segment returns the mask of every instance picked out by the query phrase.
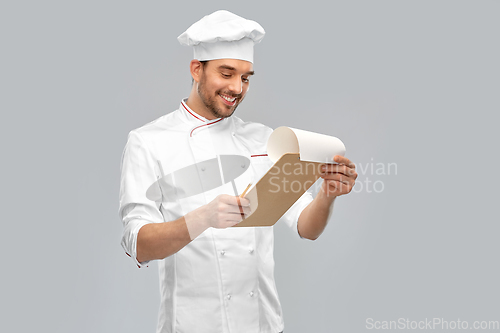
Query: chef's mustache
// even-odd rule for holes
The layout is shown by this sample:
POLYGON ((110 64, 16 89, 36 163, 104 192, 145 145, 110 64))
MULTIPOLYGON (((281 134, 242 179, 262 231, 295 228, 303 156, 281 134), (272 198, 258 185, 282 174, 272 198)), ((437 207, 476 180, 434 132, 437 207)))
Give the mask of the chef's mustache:
POLYGON ((237 94, 233 93, 229 91, 224 91, 226 92, 219 92, 222 94, 229 96, 233 98, 239 98, 243 95, 241 93, 237 94))

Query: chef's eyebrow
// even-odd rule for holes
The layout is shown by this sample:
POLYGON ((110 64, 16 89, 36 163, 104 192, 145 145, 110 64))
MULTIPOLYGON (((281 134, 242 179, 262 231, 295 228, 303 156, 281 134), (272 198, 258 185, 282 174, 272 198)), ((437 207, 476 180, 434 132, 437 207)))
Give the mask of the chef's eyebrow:
MULTIPOLYGON (((233 67, 228 65, 222 65, 217 68, 222 69, 224 69, 232 71, 236 71, 236 68, 233 67)), ((254 71, 250 71, 246 73, 244 74, 246 75, 254 75, 255 72, 254 71)))

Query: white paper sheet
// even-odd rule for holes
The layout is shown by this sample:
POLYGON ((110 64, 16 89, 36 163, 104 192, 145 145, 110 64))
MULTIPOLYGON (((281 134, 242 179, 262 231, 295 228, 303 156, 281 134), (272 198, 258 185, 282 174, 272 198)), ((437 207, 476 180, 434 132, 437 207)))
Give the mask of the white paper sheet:
POLYGON ((336 155, 344 156, 346 150, 345 146, 341 140, 335 137, 283 126, 274 130, 269 139, 267 145, 267 151, 270 159, 275 163, 284 153, 300 153, 300 161, 308 161, 324 163, 335 163, 332 158, 336 155))

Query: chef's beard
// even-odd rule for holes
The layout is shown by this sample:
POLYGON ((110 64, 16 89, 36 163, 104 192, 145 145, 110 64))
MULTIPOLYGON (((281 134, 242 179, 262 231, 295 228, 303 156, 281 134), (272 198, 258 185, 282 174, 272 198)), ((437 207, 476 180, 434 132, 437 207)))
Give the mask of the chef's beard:
POLYGON ((217 118, 226 118, 232 116, 236 109, 243 99, 240 94, 236 95, 229 92, 224 92, 221 90, 217 90, 214 96, 209 96, 209 93, 205 90, 206 83, 206 79, 204 74, 199 81, 198 88, 198 94, 201 100, 204 104, 207 109, 217 118), (222 112, 222 110, 216 106, 217 104, 217 99, 220 98, 219 95, 221 93, 228 96, 236 97, 236 102, 232 109, 231 113, 228 115, 222 112))

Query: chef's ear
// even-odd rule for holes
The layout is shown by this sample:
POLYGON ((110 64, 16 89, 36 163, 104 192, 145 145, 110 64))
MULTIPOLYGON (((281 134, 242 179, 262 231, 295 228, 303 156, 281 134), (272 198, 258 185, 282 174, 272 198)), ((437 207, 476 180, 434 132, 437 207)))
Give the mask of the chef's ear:
POLYGON ((191 75, 194 81, 198 82, 200 81, 201 73, 203 70, 203 66, 204 64, 198 60, 194 59, 190 62, 190 69, 191 75))

